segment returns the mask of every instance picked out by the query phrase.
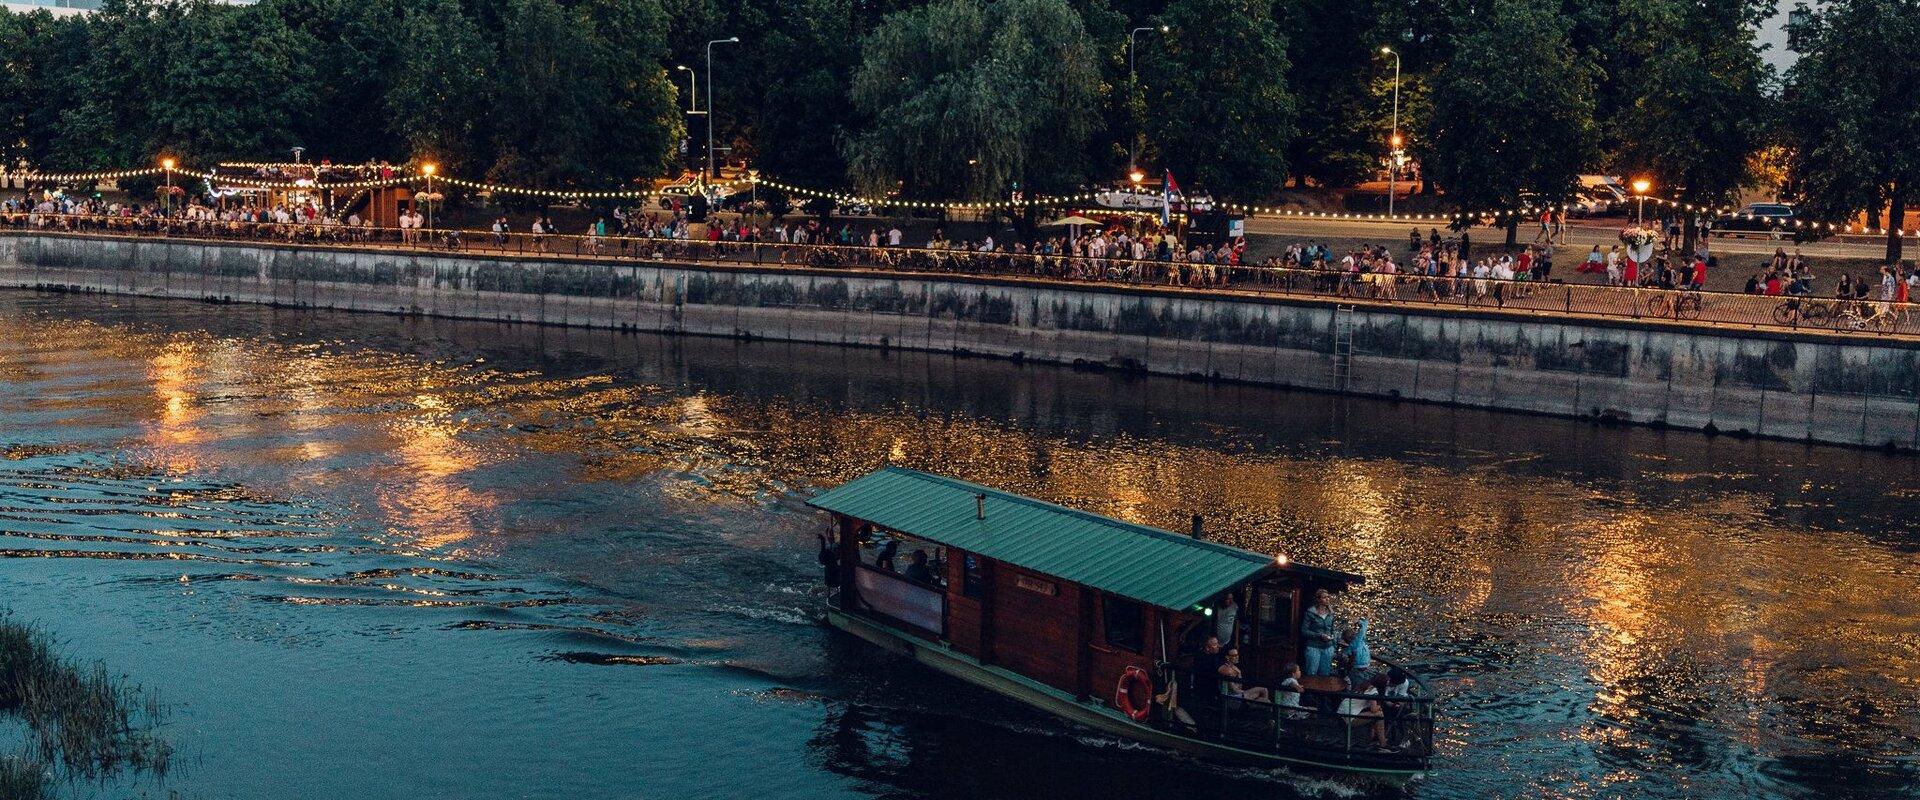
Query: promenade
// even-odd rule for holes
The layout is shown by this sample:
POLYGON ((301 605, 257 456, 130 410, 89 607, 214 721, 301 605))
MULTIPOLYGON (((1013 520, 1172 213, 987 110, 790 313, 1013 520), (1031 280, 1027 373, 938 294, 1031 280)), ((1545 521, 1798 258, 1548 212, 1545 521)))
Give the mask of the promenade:
POLYGON ((1694 325, 1734 332, 1757 330, 1905 339, 1920 336, 1920 304, 1861 299, 1768 296, 1726 292, 1623 287, 1560 282, 1374 273, 1264 266, 987 252, 917 247, 876 247, 642 237, 592 236, 463 230, 409 230, 317 224, 245 223, 154 218, 39 214, 0 215, 0 229, 45 234, 239 242, 421 254, 465 254, 527 259, 686 264, 801 270, 854 270, 918 276, 958 275, 1144 288, 1181 292, 1311 298, 1356 306, 1426 307, 1528 317, 1598 318, 1627 323, 1694 325))

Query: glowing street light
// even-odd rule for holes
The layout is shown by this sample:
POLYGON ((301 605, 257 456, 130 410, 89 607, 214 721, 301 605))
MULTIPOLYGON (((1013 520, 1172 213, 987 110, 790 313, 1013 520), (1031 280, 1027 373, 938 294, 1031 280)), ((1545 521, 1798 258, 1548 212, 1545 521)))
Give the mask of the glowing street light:
POLYGON ((1644 199, 1651 186, 1651 181, 1644 177, 1633 179, 1631 186, 1637 198, 1636 224, 1644 222, 1644 199))
POLYGON ((168 157, 162 160, 161 165, 164 172, 166 184, 165 199, 164 203, 165 215, 171 217, 171 204, 172 190, 171 177, 177 163, 174 158, 168 157))
POLYGON ((437 171, 437 165, 430 162, 422 165, 421 170, 426 179, 427 209, 427 223, 430 230, 434 227, 433 222, 433 209, 432 198, 434 197, 432 184, 432 180, 437 171))
POLYGON ((697 115, 702 113, 698 107, 697 75, 697 71, 684 65, 675 65, 675 70, 687 73, 689 80, 689 89, 688 93, 689 105, 688 115, 697 115))
POLYGON ((1129 173, 1129 179, 1137 186, 1143 182, 1145 175, 1142 171, 1136 168, 1129 173))

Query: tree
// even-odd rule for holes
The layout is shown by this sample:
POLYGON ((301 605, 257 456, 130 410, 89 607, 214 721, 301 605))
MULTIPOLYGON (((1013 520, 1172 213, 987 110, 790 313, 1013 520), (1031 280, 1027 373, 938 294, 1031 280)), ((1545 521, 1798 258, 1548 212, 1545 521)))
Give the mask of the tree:
POLYGON ((384 115, 383 129, 405 149, 398 156, 431 159, 453 171, 487 168, 482 133, 492 105, 493 89, 488 78, 498 71, 498 54, 482 33, 478 23, 456 0, 428 0, 405 11, 399 22, 397 56, 399 68, 392 70, 381 104, 384 115))
POLYGON ((315 114, 314 82, 308 79, 305 58, 319 47, 312 37, 289 26, 278 15, 234 6, 193 6, 171 33, 163 68, 157 74, 160 88, 147 105, 140 149, 150 154, 166 151, 182 158, 184 163, 202 165, 224 159, 256 158, 286 152, 286 148, 302 143, 299 131, 312 129, 311 115, 315 114))
POLYGON ((1151 142, 1163 165, 1197 185, 1250 200, 1265 198, 1282 187, 1287 175, 1287 149, 1294 136, 1296 117, 1294 97, 1286 88, 1287 43, 1275 20, 1270 0, 1171 0, 1161 21, 1170 27, 1164 50, 1142 52, 1141 68, 1149 96, 1151 142))
POLYGON ((1911 3, 1900 0, 1838 0, 1826 5, 1802 33, 1802 58, 1791 68, 1786 96, 1786 127, 1794 152, 1792 171, 1802 188, 1803 209, 1812 219, 1838 223, 1883 206, 1889 210, 1886 259, 1893 262, 1902 257, 1902 239, 1896 231, 1904 225, 1905 208, 1920 184, 1920 148, 1912 147, 1911 138, 1920 127, 1920 19, 1911 3))
MULTIPOLYGON (((1665 32, 1658 55, 1617 81, 1625 86, 1631 103, 1610 121, 1620 148, 1613 161, 1624 174, 1651 173, 1677 202, 1712 207, 1734 202, 1751 176, 1751 156, 1763 146, 1772 112, 1766 89, 1770 76, 1754 34, 1771 9, 1769 0, 1639 0, 1639 12, 1660 22, 1655 29, 1665 32)), ((1691 249, 1695 228, 1692 216, 1686 220, 1686 248, 1691 249)))
POLYGON ((929 5, 893 14, 865 43, 866 55, 851 87, 854 105, 874 122, 847 145, 850 170, 856 184, 871 192, 884 192, 899 182, 908 196, 940 196, 960 188, 967 197, 999 197, 1016 186, 1030 192, 1058 191, 1075 186, 1084 173, 1084 145, 1091 130, 1099 82, 1092 46, 1077 14, 1061 0, 937 0, 929 5))
MULTIPOLYGON (((1432 92, 1433 108, 1428 137, 1431 155, 1429 171, 1463 209, 1514 209, 1535 198, 1552 201, 1569 195, 1582 168, 1591 161, 1596 151, 1593 112, 1594 71, 1573 52, 1555 6, 1542 0, 1493 0, 1480 24, 1462 29, 1455 37, 1452 57, 1436 76, 1432 92)), ((1508 244, 1513 244, 1517 217, 1508 217, 1508 244)))
MULTIPOLYGON (((1298 130, 1289 147, 1289 168, 1296 182, 1310 178, 1324 185, 1345 186, 1368 177, 1387 150, 1386 137, 1373 123, 1390 128, 1390 123, 1380 120, 1370 91, 1380 58, 1379 47, 1397 43, 1376 38, 1374 23, 1379 14, 1369 0, 1293 0, 1295 11, 1287 17, 1290 47, 1286 83, 1297 96, 1298 130)), ((1389 85, 1391 80, 1391 56, 1385 59, 1389 85)))

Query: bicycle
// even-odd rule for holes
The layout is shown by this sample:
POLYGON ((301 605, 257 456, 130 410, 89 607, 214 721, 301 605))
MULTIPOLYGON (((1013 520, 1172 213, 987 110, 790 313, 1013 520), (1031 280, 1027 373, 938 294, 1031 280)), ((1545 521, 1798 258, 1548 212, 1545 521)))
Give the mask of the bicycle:
POLYGON ((1656 295, 1647 301, 1647 309, 1651 315, 1659 317, 1672 317, 1676 319, 1692 319, 1700 317, 1703 299, 1699 292, 1686 291, 1684 292, 1664 292, 1656 295))
POLYGON ((1825 303, 1813 299, 1791 298, 1775 307, 1772 318, 1780 325, 1793 327, 1803 323, 1813 326, 1825 326, 1833 316, 1833 308, 1825 303))
POLYGON ((1893 312, 1891 303, 1860 300, 1838 304, 1842 307, 1832 316, 1831 321, 1834 327, 1850 330, 1861 331, 1871 328, 1882 331, 1889 331, 1895 328, 1898 323, 1898 316, 1893 312))

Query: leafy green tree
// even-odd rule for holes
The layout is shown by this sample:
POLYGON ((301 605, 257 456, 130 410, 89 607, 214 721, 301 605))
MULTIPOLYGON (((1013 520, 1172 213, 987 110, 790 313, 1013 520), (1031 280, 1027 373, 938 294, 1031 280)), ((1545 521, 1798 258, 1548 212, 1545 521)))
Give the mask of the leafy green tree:
MULTIPOLYGON (((1297 96, 1298 130, 1288 150, 1290 170, 1296 182, 1311 179, 1325 185, 1344 186, 1367 177, 1387 149, 1385 133, 1375 127, 1390 127, 1390 123, 1373 124, 1379 116, 1371 89, 1380 64, 1378 47, 1397 43, 1377 40, 1374 31, 1379 12, 1370 0, 1293 0, 1293 12, 1285 18, 1289 44, 1287 84, 1297 96)), ((1385 59, 1387 82, 1391 83, 1391 58, 1385 59)))
POLYGON ((1803 191, 1804 210, 1813 218, 1837 223, 1851 220, 1856 214, 1884 207, 1889 210, 1886 258, 1894 262, 1902 257, 1902 238, 1895 232, 1902 227, 1906 208, 1920 182, 1920 150, 1911 143, 1920 126, 1920 18, 1911 2, 1896 0, 1837 0, 1824 6, 1802 34, 1802 58, 1791 68, 1786 96, 1786 127, 1794 149, 1792 170, 1803 191))
POLYGON ((309 116, 314 113, 314 82, 307 77, 305 58, 319 47, 312 37, 287 25, 280 16, 235 6, 203 6, 182 17, 169 40, 170 51, 157 74, 162 91, 156 92, 146 110, 143 151, 155 153, 165 150, 184 158, 184 163, 202 165, 223 159, 253 158, 282 153, 302 140, 298 132, 310 127, 309 116))
MULTIPOLYGON (((1594 71, 1568 44, 1565 26, 1553 4, 1539 0, 1493 0, 1478 25, 1456 32, 1452 56, 1435 78, 1428 138, 1430 147, 1428 171, 1466 209, 1517 208, 1533 196, 1549 201, 1569 195, 1579 173, 1596 155, 1596 128, 1593 118, 1594 71)), ((1513 243, 1517 219, 1508 217, 1508 244, 1513 243)))
POLYGON ((865 58, 852 84, 854 106, 874 122, 848 144, 849 168, 857 184, 869 191, 882 192, 899 183, 909 196, 939 196, 959 188, 973 198, 1000 197, 1017 183, 1027 191, 1056 191, 1076 185, 1084 171, 1084 144, 1093 126, 1099 82, 1092 45, 1077 14, 1061 0, 937 0, 929 5, 894 14, 865 43, 865 58))
POLYGON ((1287 152, 1296 124, 1295 102, 1284 81, 1288 70, 1287 42, 1273 16, 1272 3, 1259 0, 1172 0, 1160 20, 1170 27, 1163 55, 1141 54, 1141 69, 1148 84, 1151 140, 1162 164, 1194 185, 1246 199, 1265 198, 1281 188, 1287 175, 1287 152))
POLYGON ((455 172, 486 168, 483 134, 494 98, 489 78, 498 72, 497 51, 484 36, 477 20, 456 0, 427 0, 404 11, 399 24, 395 68, 390 69, 380 106, 385 118, 382 129, 404 149, 393 158, 432 160, 455 172))
MULTIPOLYGON (((1663 32, 1658 54, 1615 80, 1630 100, 1609 122, 1619 149, 1613 163, 1624 174, 1652 174, 1675 201, 1716 207, 1734 201, 1751 176, 1750 158, 1765 143, 1772 111, 1766 89, 1772 73, 1763 60, 1754 32, 1774 5, 1766 0, 1639 0, 1634 13, 1654 22, 1653 29, 1663 32)), ((1686 220, 1687 247, 1692 247, 1694 219, 1686 220)))

